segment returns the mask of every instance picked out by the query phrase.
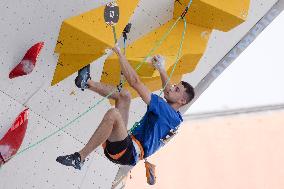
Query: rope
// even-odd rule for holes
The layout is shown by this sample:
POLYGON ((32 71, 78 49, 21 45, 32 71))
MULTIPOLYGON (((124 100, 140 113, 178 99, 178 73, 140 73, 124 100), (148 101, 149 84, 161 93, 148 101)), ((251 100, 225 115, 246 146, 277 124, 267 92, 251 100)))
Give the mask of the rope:
POLYGON ((186 20, 187 19, 183 18, 184 22, 184 30, 182 36, 181 43, 180 41, 180 46, 177 57, 176 56, 176 60, 172 70, 166 83, 160 93, 159 95, 160 97, 162 93, 165 89, 171 78, 172 77, 177 65, 182 49, 185 35, 187 26, 186 20))
POLYGON ((117 42, 117 38, 115 26, 112 26, 112 29, 114 37, 115 45, 117 42))
MULTIPOLYGON (((161 96, 161 95, 165 89, 171 78, 176 68, 182 49, 184 39, 187 26, 187 22, 186 21, 185 16, 187 13, 192 3, 192 0, 190 0, 190 1, 185 10, 182 14, 177 20, 174 24, 174 26, 175 26, 177 22, 181 19, 185 20, 184 21, 184 28, 181 41, 180 44, 180 45, 177 57, 172 70, 168 79, 166 83, 163 87, 163 88, 160 92, 159 96, 161 96)), ((135 122, 133 126, 130 130, 130 134, 131 133, 139 126, 142 119, 138 122, 135 122)), ((173 28, 172 26, 171 30, 173 28)), ((146 158, 145 161, 147 161, 146 158)))
MULTIPOLYGON (((25 152, 41 143, 55 135, 61 131, 65 129, 89 112, 102 102, 110 97, 113 93, 117 92, 117 90, 114 90, 109 93, 109 94, 102 98, 92 106, 84 112, 78 116, 74 119, 69 122, 64 126, 53 132, 45 137, 23 149, 19 151, 14 155, 6 159, 6 161, 7 161, 15 157, 16 156, 20 155, 25 152)), ((182 19, 180 16, 175 22, 155 45, 150 51, 144 59, 140 63, 135 69, 135 71, 138 71, 145 62, 148 57, 158 48, 171 32, 174 28, 180 19, 182 19)), ((115 41, 117 41, 116 36, 115 28, 113 27, 112 26, 113 29, 115 41)), ((125 78, 122 82, 122 85, 124 85, 126 81, 126 79, 125 78)), ((174 72, 175 66, 174 67, 171 74, 174 72)), ((191 1, 188 6, 189 7, 192 1, 192 0, 191 1)), ((184 37, 185 31, 183 34, 183 39, 184 37)), ((174 64, 176 65, 178 61, 174 64)), ((181 41, 181 45, 182 47, 182 43, 181 41)), ((168 82, 170 79, 169 77, 168 82)))
MULTIPOLYGON (((127 34, 130 33, 131 28, 132 24, 130 23, 128 23, 125 27, 122 33, 123 37, 123 53, 126 57, 126 46, 127 34)), ((120 76, 120 80, 118 86, 117 84, 117 89, 120 93, 123 87, 122 82, 122 81, 124 77, 123 73, 122 72, 121 70, 120 76)))
MULTIPOLYGON (((172 77, 178 63, 179 59, 182 49, 185 35, 187 26, 186 20, 187 19, 183 18, 184 22, 184 29, 182 34, 182 38, 180 42, 180 46, 178 52, 174 65, 168 78, 166 83, 161 90, 159 96, 161 96, 161 95, 165 89, 171 78, 172 77)), ((130 128, 130 133, 132 133, 139 125, 141 121, 141 119, 139 122, 135 122, 135 123, 131 129, 130 128)))

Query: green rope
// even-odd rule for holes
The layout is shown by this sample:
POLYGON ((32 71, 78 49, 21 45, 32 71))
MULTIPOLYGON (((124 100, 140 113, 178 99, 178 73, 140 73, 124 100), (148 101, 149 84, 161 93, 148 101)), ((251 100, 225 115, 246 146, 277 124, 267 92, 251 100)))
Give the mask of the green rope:
MULTIPOLYGON (((34 147, 43 142, 49 138, 55 135, 68 127, 73 123, 82 117, 86 114, 93 109, 103 101, 109 98, 113 93, 117 92, 117 90, 115 89, 96 103, 80 115, 78 116, 73 120, 68 123, 64 126, 53 132, 35 143, 30 145, 27 147, 21 150, 14 155, 6 159, 6 161, 7 161, 17 156, 34 147)), ((181 18, 179 17, 169 30, 165 33, 162 37, 150 51, 146 57, 143 60, 135 69, 137 72, 145 62, 148 57, 158 48, 171 32, 174 28, 178 22, 181 18)), ((124 85, 126 81, 125 78, 122 83, 124 85)), ((113 26, 113 30, 115 33, 115 30, 113 26)), ((115 37, 116 39, 116 34, 115 37)))
POLYGON ((115 26, 112 26, 113 33, 114 37, 115 45, 117 42, 117 38, 115 26))
MULTIPOLYGON (((178 63, 179 59, 182 49, 185 35, 187 26, 186 20, 187 19, 183 18, 184 22, 184 29, 182 34, 182 38, 180 42, 180 45, 176 59, 176 60, 169 76, 166 83, 163 87, 161 91, 160 92, 159 96, 161 96, 161 95, 165 89, 171 78, 172 77, 178 63)), ((130 133, 131 133, 138 127, 141 120, 139 122, 135 122, 135 123, 131 129, 130 128, 130 133)))
POLYGON ((151 49, 147 56, 143 59, 142 63, 139 64, 136 68, 138 71, 140 68, 145 62, 152 54, 157 48, 159 48, 162 43, 167 37, 175 27, 178 22, 181 18, 180 16, 171 27, 164 35, 165 36, 162 36, 161 40, 156 43, 156 47, 155 45, 154 48, 151 49))
MULTIPOLYGON (((93 157, 89 165, 88 166, 86 171, 81 181, 80 187, 79 188, 81 189, 82 186, 89 170, 90 166, 91 165, 93 160, 94 160, 94 157, 93 157)), ((117 36, 115 28, 115 26, 112 26, 112 28, 114 39, 115 45, 117 42, 117 36)), ((125 54, 125 42, 124 44, 124 56, 125 54)), ((122 71, 121 73, 121 77, 123 75, 122 71)), ((121 84, 121 80, 120 82, 119 86, 121 84)))
POLYGON ((166 83, 160 93, 159 95, 160 97, 162 93, 165 89, 171 78, 172 77, 177 65, 182 49, 185 35, 187 26, 186 20, 187 19, 183 18, 184 22, 184 28, 181 41, 180 44, 180 45, 177 57, 172 70, 166 83))

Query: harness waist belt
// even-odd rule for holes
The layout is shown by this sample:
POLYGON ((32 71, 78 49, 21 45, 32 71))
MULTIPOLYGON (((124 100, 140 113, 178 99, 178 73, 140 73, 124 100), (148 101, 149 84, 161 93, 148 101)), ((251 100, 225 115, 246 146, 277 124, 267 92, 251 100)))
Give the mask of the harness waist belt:
MULTIPOLYGON (((141 161, 144 157, 144 151, 142 146, 140 142, 132 135, 130 135, 133 142, 134 147, 136 151, 139 156, 139 158, 141 161)), ((105 141, 102 145, 102 146, 104 149, 112 159, 117 160, 122 157, 125 153, 127 149, 125 149, 119 153, 118 154, 114 154, 114 155, 109 153, 106 149, 106 143, 105 141)))

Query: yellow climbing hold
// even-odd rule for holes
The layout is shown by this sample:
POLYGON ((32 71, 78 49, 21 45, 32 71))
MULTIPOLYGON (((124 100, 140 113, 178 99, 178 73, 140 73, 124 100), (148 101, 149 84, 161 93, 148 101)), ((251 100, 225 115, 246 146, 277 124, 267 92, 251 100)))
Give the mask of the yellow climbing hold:
MULTIPOLYGON (((204 53, 211 33, 214 28, 223 31, 229 31, 243 22, 244 22, 249 8, 249 0, 240 1, 236 0, 227 1, 217 0, 194 0, 186 16, 187 23, 187 28, 183 44, 183 47, 180 58, 171 81, 172 83, 179 82, 183 75, 194 71, 200 59, 204 53)), ((127 58, 134 69, 148 53, 150 49, 152 49, 173 24, 177 18, 182 14, 190 0, 180 0, 175 2, 173 19, 155 30, 142 37, 126 48, 127 58)), ((162 54, 166 59, 166 67, 168 74, 170 73, 176 60, 179 44, 182 37, 182 33, 184 29, 184 24, 181 19, 173 31, 171 33, 165 40, 161 46, 156 50, 154 54, 162 54)), ((120 79, 120 67, 117 57, 113 56, 106 60, 101 78, 101 82, 117 85, 120 79)), ((148 86, 151 91, 155 91, 161 88, 159 73, 146 63, 137 71, 137 72, 143 82, 148 86)), ((125 87, 130 90, 133 98, 137 97, 137 94, 127 84, 125 87)))
MULTIPOLYGON (((105 49, 114 45, 114 39, 112 29, 112 27, 106 24, 104 18, 104 11, 105 6, 100 7, 92 10, 77 16, 72 17, 64 21, 62 24, 56 47, 55 52, 61 54, 53 77, 52 85, 56 84, 80 69, 81 68, 89 64, 104 54, 105 49)), ((119 7, 120 17, 119 21, 116 25, 116 31, 120 36, 124 28, 128 23, 131 16, 138 3, 138 0, 116 0, 119 7)))

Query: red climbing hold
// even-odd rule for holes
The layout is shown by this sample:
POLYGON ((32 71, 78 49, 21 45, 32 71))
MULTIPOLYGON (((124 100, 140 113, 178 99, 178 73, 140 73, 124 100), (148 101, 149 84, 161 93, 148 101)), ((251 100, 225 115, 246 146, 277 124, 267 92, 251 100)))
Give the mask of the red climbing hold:
POLYGON ((24 138, 26 132, 28 121, 28 109, 26 109, 22 112, 21 112, 19 116, 17 117, 12 126, 0 141, 0 166, 5 163, 15 155, 20 147, 24 138))
POLYGON ((26 53, 24 57, 20 63, 10 72, 9 77, 10 79, 21 76, 29 74, 32 72, 36 64, 37 59, 38 55, 39 54, 41 50, 44 45, 44 42, 39 42, 30 48, 26 53))

